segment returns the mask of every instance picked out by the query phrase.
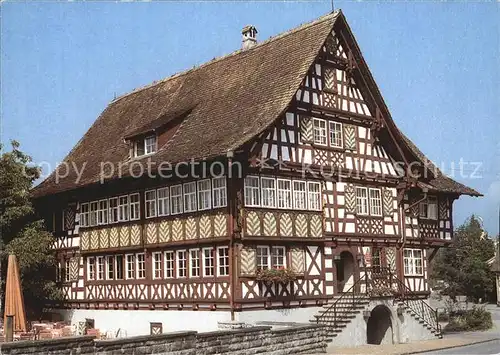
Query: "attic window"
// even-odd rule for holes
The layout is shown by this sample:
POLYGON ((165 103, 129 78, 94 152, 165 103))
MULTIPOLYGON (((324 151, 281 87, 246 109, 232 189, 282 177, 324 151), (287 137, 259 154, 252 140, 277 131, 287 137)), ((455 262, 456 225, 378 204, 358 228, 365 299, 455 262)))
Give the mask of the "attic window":
POLYGON ((154 153, 157 151, 157 139, 156 135, 152 135, 138 140, 134 143, 134 156, 137 157, 154 153))

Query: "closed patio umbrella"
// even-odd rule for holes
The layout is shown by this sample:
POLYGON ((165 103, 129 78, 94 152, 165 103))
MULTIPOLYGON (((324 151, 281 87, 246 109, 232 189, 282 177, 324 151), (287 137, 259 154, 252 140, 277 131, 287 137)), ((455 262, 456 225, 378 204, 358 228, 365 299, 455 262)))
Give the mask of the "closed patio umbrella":
POLYGON ((14 316, 14 332, 26 332, 26 316, 24 306, 24 301, 20 281, 19 269, 17 263, 17 259, 14 254, 10 254, 8 259, 7 276, 5 292, 4 324, 6 324, 6 320, 7 316, 14 316))

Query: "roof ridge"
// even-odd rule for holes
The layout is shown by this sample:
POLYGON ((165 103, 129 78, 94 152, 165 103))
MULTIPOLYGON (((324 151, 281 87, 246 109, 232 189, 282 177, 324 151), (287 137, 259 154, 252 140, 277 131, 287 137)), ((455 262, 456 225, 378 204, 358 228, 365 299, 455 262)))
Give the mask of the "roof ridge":
POLYGON ((266 45, 289 35, 321 23, 328 20, 336 18, 336 17, 343 12, 339 9, 334 11, 313 20, 305 23, 286 31, 270 37, 267 39, 246 50, 239 49, 228 54, 215 58, 196 67, 173 74, 170 76, 140 87, 136 88, 131 91, 113 99, 110 103, 114 103, 131 95, 153 87, 159 84, 167 82, 172 79, 178 78, 192 72, 233 56, 243 53, 247 53, 256 49, 261 48, 266 45))

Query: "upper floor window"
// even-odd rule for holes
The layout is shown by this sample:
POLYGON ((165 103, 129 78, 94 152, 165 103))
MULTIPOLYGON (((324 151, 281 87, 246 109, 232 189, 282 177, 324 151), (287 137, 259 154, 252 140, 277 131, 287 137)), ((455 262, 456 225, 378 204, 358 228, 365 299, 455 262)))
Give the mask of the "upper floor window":
POLYGON ((128 194, 124 196, 120 196, 118 200, 118 220, 121 221, 128 221, 129 217, 128 213, 129 209, 129 208, 128 204, 129 200, 128 194))
POLYGON ((165 251, 164 258, 165 256, 165 272, 164 277, 167 278, 173 278, 174 276, 174 252, 172 251, 165 251))
POLYGON ((170 214, 169 189, 168 187, 164 187, 166 188, 161 188, 157 190, 158 200, 158 216, 165 216, 170 214))
POLYGON ((262 206, 265 207, 269 207, 273 208, 276 207, 276 196, 275 179, 273 178, 262 177, 261 180, 262 202, 262 206))
POLYGON ((81 204, 80 209, 80 218, 79 222, 80 226, 84 227, 89 226, 89 204, 87 203, 83 203, 85 204, 81 204))
POLYGON ((212 248, 204 248, 203 250, 202 248, 203 256, 203 276, 206 277, 210 276, 214 276, 214 257, 213 252, 214 254, 214 249, 212 248))
POLYGON ((156 152, 157 148, 157 137, 154 135, 150 136, 148 136, 135 142, 134 147, 134 156, 137 157, 149 154, 156 152))
POLYGON ((319 182, 308 182, 309 209, 314 210, 320 210, 322 209, 321 200, 321 187, 319 182))
POLYGON ((132 194, 129 196, 130 200, 130 220, 136 220, 140 219, 140 197, 138 193, 134 193, 136 194, 132 194))
POLYGON ((404 276, 423 276, 423 266, 422 249, 404 249, 404 276))
POLYGON ((145 191, 145 208, 146 218, 156 217, 157 210, 156 203, 156 190, 145 191))
POLYGON ((170 187, 171 205, 171 214, 179 214, 183 212, 183 204, 182 189, 182 185, 175 185, 170 187))
POLYGON ((314 143, 320 145, 327 145, 327 128, 326 121, 321 119, 314 118, 313 121, 313 135, 314 143))
POLYGON ((137 270, 136 274, 137 279, 144 279, 146 276, 145 256, 145 254, 143 253, 138 253, 140 254, 136 254, 136 258, 137 266, 136 270, 137 270))
POLYGON ((247 176, 244 181, 245 189, 245 205, 248 206, 259 206, 260 204, 260 195, 259 178, 254 176, 247 176))
POLYGON ((198 210, 206 210, 211 208, 211 184, 210 179, 206 179, 197 182, 198 190, 198 210))
POLYGON ((277 180, 278 202, 278 208, 282 208, 289 209, 292 207, 292 199, 291 195, 292 189, 290 180, 278 179, 277 180))
POLYGON ((229 274, 229 251, 228 247, 219 247, 217 248, 218 254, 218 276, 228 276, 229 274))
POLYGON ((306 182, 304 181, 293 181, 293 204, 295 209, 306 209, 307 207, 307 195, 306 182))
POLYGON ((368 197, 367 188, 361 187, 356 187, 356 198, 357 214, 362 215, 368 215, 368 197))
POLYGON ((342 124, 337 122, 330 121, 329 124, 330 145, 330 146, 338 148, 342 148, 343 144, 342 143, 342 124))
POLYGON ((111 223, 115 223, 119 221, 118 206, 118 198, 110 198, 109 201, 109 222, 111 223))
POLYGON ((88 257, 87 260, 87 280, 95 280, 96 273, 95 262, 95 258, 93 257, 88 257))
POLYGON ((437 218, 437 197, 433 196, 428 196, 427 199, 421 202, 419 208, 419 214, 420 218, 424 218, 436 220, 437 218))
POLYGON ((369 191, 370 214, 374 216, 382 216, 382 207, 381 190, 379 189, 374 188, 370 188, 369 191))
POLYGON ((152 275, 153 279, 161 279, 162 277, 162 264, 163 266, 162 259, 162 253, 160 252, 153 252, 152 255, 152 275))
POLYGON ((177 277, 179 278, 188 276, 187 275, 187 252, 184 250, 178 250, 177 253, 177 277))
POLYGON ((200 275, 200 262, 199 249, 192 249, 189 251, 190 255, 190 277, 199 277, 200 275))
POLYGON ((225 177, 221 177, 217 178, 213 178, 212 182, 213 190, 213 208, 225 207, 227 204, 226 185, 226 181, 225 177))
POLYGON ((97 224, 98 205, 98 202, 96 201, 90 203, 89 223, 90 226, 96 226, 97 224))
POLYGON ((184 193, 184 212, 192 212, 197 210, 196 189, 196 183, 194 182, 189 182, 191 183, 186 183, 183 185, 184 193))
POLYGON ((272 268, 282 268, 286 267, 286 248, 282 246, 271 246, 273 247, 265 246, 257 246, 256 254, 257 258, 257 268, 261 270, 272 268))
POLYGON ((107 224, 108 222, 108 200, 101 200, 99 201, 98 212, 98 224, 100 225, 107 224))

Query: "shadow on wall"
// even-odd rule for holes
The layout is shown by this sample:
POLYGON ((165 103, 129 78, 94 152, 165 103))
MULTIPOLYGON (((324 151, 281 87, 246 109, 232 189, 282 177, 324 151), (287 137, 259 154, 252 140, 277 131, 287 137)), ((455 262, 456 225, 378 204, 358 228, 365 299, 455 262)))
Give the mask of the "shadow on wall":
POLYGON ((391 312, 386 306, 382 305, 377 305, 371 312, 370 317, 367 324, 367 343, 370 344, 380 345, 381 344, 393 344, 393 331, 391 317, 391 312))

